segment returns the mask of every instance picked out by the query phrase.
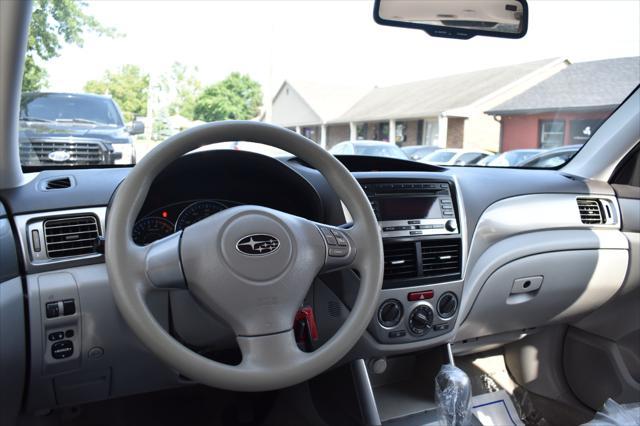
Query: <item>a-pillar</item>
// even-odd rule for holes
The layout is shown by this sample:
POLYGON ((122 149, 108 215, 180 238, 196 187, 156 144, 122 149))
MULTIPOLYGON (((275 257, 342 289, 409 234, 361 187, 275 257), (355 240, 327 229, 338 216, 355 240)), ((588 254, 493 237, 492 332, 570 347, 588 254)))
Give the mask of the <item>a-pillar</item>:
POLYGON ((324 148, 326 148, 327 130, 327 126, 326 124, 322 124, 321 126, 320 145, 324 148))
POLYGON ((390 142, 394 144, 396 143, 396 123, 395 119, 390 119, 389 122, 389 142, 390 142))

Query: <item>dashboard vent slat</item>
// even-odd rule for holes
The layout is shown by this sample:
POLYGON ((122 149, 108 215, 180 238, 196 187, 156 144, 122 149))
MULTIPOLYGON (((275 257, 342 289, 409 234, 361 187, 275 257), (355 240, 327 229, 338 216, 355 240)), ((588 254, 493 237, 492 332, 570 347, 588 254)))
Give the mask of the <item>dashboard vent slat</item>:
POLYGON ((69 217, 58 219, 50 219, 44 221, 44 228, 45 244, 48 256, 54 258, 86 255, 96 253, 95 241, 99 235, 99 228, 96 216, 79 216, 77 217, 69 217))
POLYGON ((411 243, 404 243, 384 244, 384 280, 392 280, 404 278, 413 278, 417 277, 417 260, 415 243, 409 242, 411 243))
POLYGON ((604 224, 605 222, 602 212, 602 207, 600 203, 597 199, 582 198, 578 198, 577 203, 580 216, 582 223, 591 225, 596 224, 604 224))
POLYGON ((461 272, 461 243, 459 239, 454 240, 450 239, 444 240, 433 240, 423 241, 421 254, 422 258, 423 274, 426 277, 436 277, 446 275, 459 275, 461 272))

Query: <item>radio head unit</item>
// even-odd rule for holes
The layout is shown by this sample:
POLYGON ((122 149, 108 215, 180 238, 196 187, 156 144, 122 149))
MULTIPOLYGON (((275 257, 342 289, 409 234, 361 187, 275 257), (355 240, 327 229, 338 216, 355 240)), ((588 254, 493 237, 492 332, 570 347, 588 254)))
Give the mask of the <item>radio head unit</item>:
POLYGON ((362 186, 370 201, 381 228, 383 238, 406 237, 416 237, 420 236, 454 234, 458 234, 458 225, 455 206, 451 194, 450 184, 446 182, 414 182, 410 183, 366 183, 362 186))

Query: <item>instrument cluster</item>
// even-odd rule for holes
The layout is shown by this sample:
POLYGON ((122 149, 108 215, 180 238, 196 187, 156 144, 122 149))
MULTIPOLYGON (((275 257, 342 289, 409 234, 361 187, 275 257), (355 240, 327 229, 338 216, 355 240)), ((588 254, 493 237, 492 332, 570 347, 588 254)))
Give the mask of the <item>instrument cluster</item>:
POLYGON ((190 225, 228 208, 240 205, 240 203, 226 200, 212 199, 199 199, 175 203, 161 207, 151 212, 138 220, 133 227, 132 236, 135 243, 143 246, 182 230, 190 225))

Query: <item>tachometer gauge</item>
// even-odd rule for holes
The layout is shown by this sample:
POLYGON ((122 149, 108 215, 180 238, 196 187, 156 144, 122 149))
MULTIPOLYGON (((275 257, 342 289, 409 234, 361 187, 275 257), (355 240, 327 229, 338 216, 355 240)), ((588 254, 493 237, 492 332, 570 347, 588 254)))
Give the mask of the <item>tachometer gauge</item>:
POLYGON ((179 231, 207 217, 226 209, 228 207, 221 203, 211 200, 204 200, 200 201, 197 201, 191 204, 181 212, 176 222, 175 230, 179 231))
POLYGON ((152 216, 139 220, 134 226, 132 233, 132 237, 135 243, 139 245, 147 245, 155 241, 170 235, 174 232, 174 227, 173 223, 166 219, 159 217, 152 216))

